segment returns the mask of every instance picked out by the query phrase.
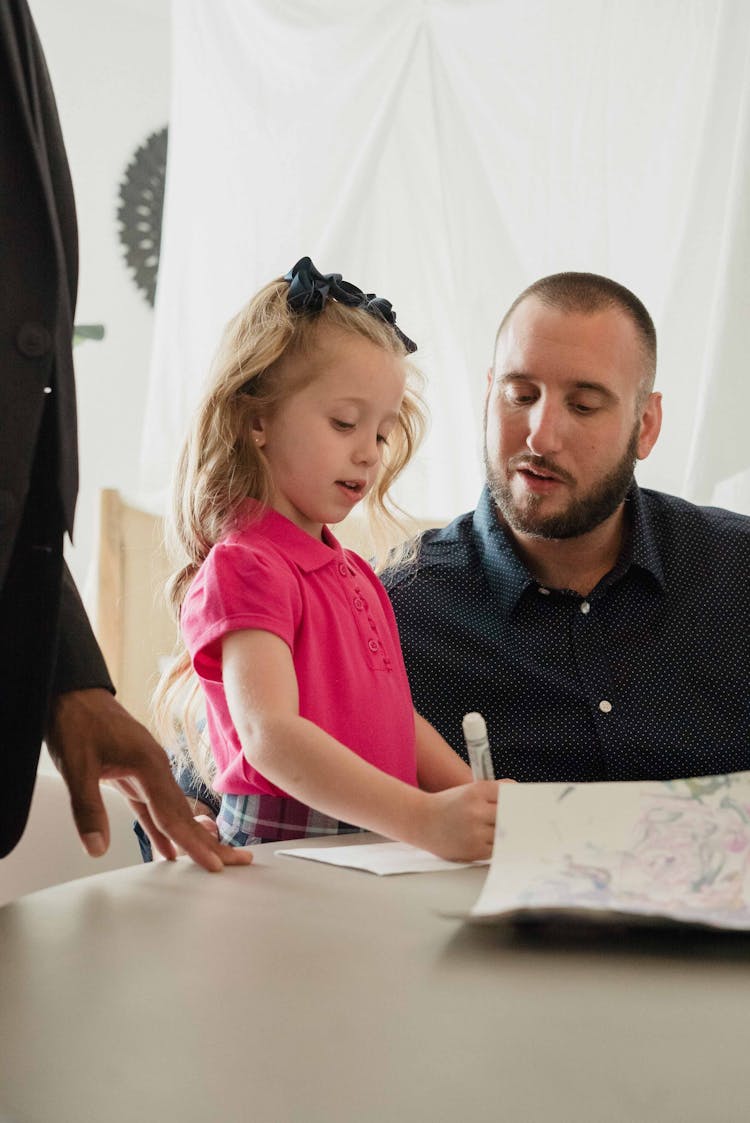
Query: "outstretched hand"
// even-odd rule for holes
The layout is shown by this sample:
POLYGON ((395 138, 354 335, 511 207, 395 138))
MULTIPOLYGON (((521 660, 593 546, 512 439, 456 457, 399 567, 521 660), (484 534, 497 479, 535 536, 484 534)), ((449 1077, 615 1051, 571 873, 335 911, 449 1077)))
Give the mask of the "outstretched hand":
POLYGON ((73 816, 84 847, 94 857, 104 854, 109 846, 109 822, 99 788, 100 781, 105 780, 123 793, 157 851, 167 860, 175 860, 179 848, 205 869, 216 873, 226 865, 249 864, 253 855, 247 850, 225 845, 193 818, 188 803, 173 777, 166 754, 145 728, 130 715, 107 690, 96 688, 65 693, 53 697, 46 744, 69 790, 73 816))

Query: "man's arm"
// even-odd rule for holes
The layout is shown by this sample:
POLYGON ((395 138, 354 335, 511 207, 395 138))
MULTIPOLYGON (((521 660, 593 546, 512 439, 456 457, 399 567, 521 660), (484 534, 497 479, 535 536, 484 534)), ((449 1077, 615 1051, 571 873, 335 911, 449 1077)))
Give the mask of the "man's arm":
POLYGON ((94 635, 86 612, 68 567, 64 563, 62 580, 57 655, 52 687, 52 695, 90 688, 102 688, 114 695, 115 691, 104 658, 94 635))

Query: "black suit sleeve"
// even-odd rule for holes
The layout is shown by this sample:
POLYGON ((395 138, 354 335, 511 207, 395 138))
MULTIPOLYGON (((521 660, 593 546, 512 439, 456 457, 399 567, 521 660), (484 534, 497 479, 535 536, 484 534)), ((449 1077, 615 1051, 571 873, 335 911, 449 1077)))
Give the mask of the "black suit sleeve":
POLYGON ((68 568, 64 565, 62 582, 57 656, 52 686, 53 695, 81 689, 101 687, 114 693, 114 688, 102 654, 97 643, 77 589, 68 568))

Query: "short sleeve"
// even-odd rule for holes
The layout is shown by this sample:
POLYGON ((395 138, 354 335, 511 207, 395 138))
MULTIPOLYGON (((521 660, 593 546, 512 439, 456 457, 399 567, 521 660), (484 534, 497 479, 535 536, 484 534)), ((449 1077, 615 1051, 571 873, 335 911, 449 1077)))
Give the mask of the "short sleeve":
POLYGON ((221 643, 226 634, 247 629, 267 631, 281 638, 293 652, 295 633, 301 617, 302 601, 297 572, 280 554, 263 543, 229 541, 214 546, 190 587, 183 603, 180 620, 182 634, 196 671, 201 678, 221 681, 221 643))

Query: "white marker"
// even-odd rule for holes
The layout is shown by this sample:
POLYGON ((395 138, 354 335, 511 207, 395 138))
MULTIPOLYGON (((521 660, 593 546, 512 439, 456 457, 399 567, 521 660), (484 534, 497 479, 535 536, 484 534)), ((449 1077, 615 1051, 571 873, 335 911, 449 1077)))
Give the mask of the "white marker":
POLYGON ((485 720, 482 715, 472 711, 464 716, 462 724, 465 741, 474 780, 495 780, 485 720))

